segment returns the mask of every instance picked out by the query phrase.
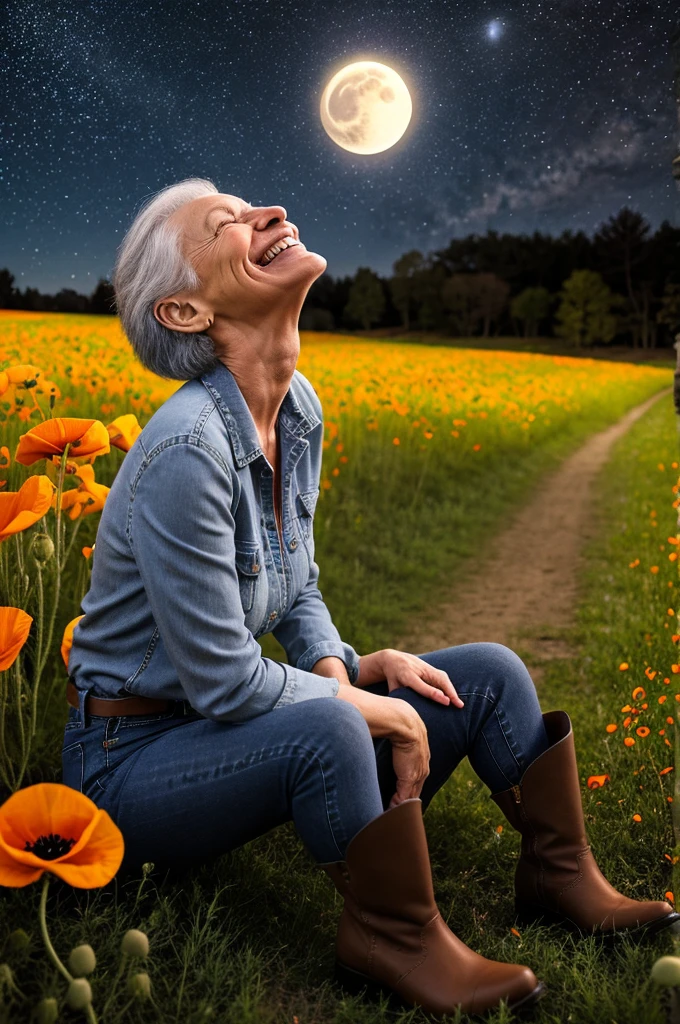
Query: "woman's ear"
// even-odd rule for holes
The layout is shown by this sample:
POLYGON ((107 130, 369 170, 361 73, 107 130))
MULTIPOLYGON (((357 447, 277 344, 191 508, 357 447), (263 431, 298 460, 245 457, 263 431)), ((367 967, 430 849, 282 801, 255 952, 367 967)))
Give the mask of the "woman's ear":
POLYGON ((164 326, 172 330, 193 333, 204 331, 212 322, 213 318, 207 310, 199 309, 189 301, 180 295, 175 295, 158 300, 154 305, 153 313, 156 319, 164 326))

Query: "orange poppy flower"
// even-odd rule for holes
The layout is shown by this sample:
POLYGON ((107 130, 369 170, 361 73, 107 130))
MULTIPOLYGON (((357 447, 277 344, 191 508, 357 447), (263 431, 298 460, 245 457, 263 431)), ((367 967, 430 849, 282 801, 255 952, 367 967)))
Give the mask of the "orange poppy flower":
POLYGON ((644 699, 646 693, 643 687, 637 686, 632 692, 632 696, 634 700, 640 699, 644 699))
POLYGON ((42 371, 37 367, 31 364, 20 364, 6 368, 6 372, 9 386, 27 389, 36 386, 39 380, 42 375, 42 371))
POLYGON ((61 457, 67 443, 70 443, 69 456, 80 457, 103 454, 110 451, 109 435, 103 423, 99 420, 78 418, 54 417, 31 427, 27 432, 20 437, 15 454, 15 460, 25 465, 30 465, 39 459, 61 457))
POLYGON ((124 855, 124 843, 122 833, 107 812, 82 793, 61 783, 38 783, 15 792, 0 807, 0 886, 22 887, 36 881, 47 871, 58 876, 69 885, 79 888, 93 888, 106 885, 118 871, 124 855))
POLYGON ((7 371, 0 371, 0 396, 4 395, 10 386, 10 382, 9 377, 7 371))
MULTIPOLYGON (((86 515, 101 511, 108 495, 110 488, 95 481, 95 475, 93 467, 87 463, 78 467, 75 474, 81 479, 81 484, 76 488, 72 488, 62 492, 61 510, 69 509, 69 517, 73 520, 82 515, 86 515)), ((56 493, 53 498, 53 504, 56 508, 56 493)))
POLYGON ((4 671, 13 665, 28 637, 33 619, 28 613, 21 609, 9 606, 0 607, 0 671, 4 671))
POLYGON ((46 475, 31 475, 16 492, 6 491, 0 492, 0 543, 10 536, 26 529, 43 517, 50 507, 56 488, 46 475))
POLYGON ((650 734, 650 729, 645 726, 641 726, 636 729, 636 734, 644 738, 650 734))
POLYGON ((126 414, 118 417, 111 422, 107 427, 111 444, 125 452, 129 451, 142 429, 137 420, 136 414, 126 414))
POLYGON ((60 649, 63 660, 68 672, 68 666, 69 656, 73 641, 73 634, 74 628, 78 621, 84 617, 84 613, 72 619, 66 626, 64 630, 60 649))
POLYGON ((607 774, 600 775, 590 776, 587 781, 588 789, 594 789, 601 788, 605 783, 610 780, 610 776, 607 774))

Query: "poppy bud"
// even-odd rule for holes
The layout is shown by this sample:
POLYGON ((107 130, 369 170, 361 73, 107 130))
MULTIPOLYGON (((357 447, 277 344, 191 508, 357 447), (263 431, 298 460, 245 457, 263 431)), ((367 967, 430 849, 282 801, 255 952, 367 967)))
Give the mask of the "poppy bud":
POLYGON ((46 533, 41 533, 34 536, 32 545, 31 552, 36 562, 40 565, 44 565, 54 556, 55 550, 54 544, 51 538, 46 533))
POLYGON ((10 949, 14 952, 22 952, 30 943, 30 939, 27 933, 23 929, 19 928, 11 932, 8 938, 10 949))
POLYGON ((672 987, 680 985, 680 957, 667 955, 659 958, 653 965, 651 971, 651 978, 658 984, 668 987, 672 987))
POLYGON ((58 1005, 55 997, 49 997, 41 1000, 37 1005, 35 1012, 35 1017, 38 1024, 55 1024, 58 1018, 58 1005))
POLYGON ((92 972, 96 965, 96 957, 94 951, 90 945, 86 944, 82 944, 71 950, 68 962, 71 972, 76 976, 81 976, 86 975, 92 972))
POLYGON ((131 975, 128 979, 127 986, 129 994, 135 998, 144 999, 150 998, 151 994, 151 984, 149 975, 145 971, 131 975))
POLYGON ((152 862, 145 862, 142 866, 142 873, 144 877, 145 877, 153 871, 156 865, 152 862))
POLYGON ((135 929, 130 929, 124 934, 121 944, 122 952, 132 956, 138 956, 144 958, 148 957, 149 947, 149 943, 147 935, 142 931, 135 929))
POLYGON ((84 1009, 92 999, 92 993, 90 983, 84 978, 75 978, 70 982, 66 997, 66 1001, 69 1007, 76 1010, 84 1009))
POLYGON ((19 992, 20 991, 14 981, 13 973, 8 963, 2 963, 0 966, 0 995, 6 986, 8 991, 11 991, 19 992))

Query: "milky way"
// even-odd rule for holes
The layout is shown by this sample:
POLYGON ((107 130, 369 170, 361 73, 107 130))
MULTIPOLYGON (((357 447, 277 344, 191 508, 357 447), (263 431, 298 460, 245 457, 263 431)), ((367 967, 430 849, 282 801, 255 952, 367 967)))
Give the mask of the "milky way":
POLYGON ((678 11, 676 0, 648 3, 565 0, 496 3, 437 0, 348 0, 328 6, 315 0, 115 0, 6 0, 0 15, 0 264, 15 273, 17 287, 93 289, 98 278, 110 276, 118 243, 141 202, 158 189, 189 176, 209 177, 221 190, 256 204, 282 204, 308 247, 325 255, 331 275, 349 274, 362 264, 388 275, 395 259, 410 248, 430 252, 453 237, 487 230, 560 233, 564 229, 591 231, 624 204, 640 210, 655 227, 664 219, 679 224, 678 193, 669 172, 678 137, 669 42, 678 11), (383 153, 362 157, 342 151, 327 137, 319 121, 319 99, 326 81, 346 62, 369 58, 393 65, 406 80, 414 99, 413 123, 403 141, 383 153))

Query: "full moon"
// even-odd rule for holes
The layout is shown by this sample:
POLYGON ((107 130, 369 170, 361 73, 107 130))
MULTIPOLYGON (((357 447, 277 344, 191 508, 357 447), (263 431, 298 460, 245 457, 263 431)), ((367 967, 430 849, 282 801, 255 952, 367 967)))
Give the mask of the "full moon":
POLYGON ((408 88, 398 73, 387 65, 369 61, 360 61, 345 66, 330 79, 323 92, 320 104, 320 114, 323 127, 332 140, 345 150, 359 154, 373 154, 381 152, 395 145, 404 134, 412 116, 412 102, 408 88))

